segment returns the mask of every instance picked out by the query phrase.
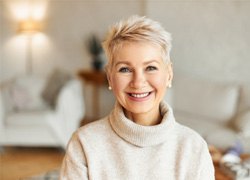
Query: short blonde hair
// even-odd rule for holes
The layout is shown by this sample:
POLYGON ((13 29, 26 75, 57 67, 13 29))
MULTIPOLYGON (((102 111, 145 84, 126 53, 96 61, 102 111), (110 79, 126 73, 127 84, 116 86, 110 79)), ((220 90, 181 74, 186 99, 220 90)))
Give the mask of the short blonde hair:
POLYGON ((113 25, 108 32, 106 38, 102 44, 106 55, 108 59, 107 70, 112 67, 116 51, 120 49, 125 42, 147 42, 155 44, 161 47, 162 51, 162 56, 163 60, 167 62, 170 61, 171 39, 172 41, 171 34, 166 31, 159 23, 148 18, 135 15, 127 19, 128 20, 123 20, 113 25))

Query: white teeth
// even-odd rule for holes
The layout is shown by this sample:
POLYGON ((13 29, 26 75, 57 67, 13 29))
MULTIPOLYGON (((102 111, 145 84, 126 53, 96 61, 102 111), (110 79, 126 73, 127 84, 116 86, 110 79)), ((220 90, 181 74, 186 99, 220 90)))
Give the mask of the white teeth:
POLYGON ((142 98, 148 96, 149 94, 150 93, 137 94, 135 94, 131 93, 131 96, 138 98, 142 98))

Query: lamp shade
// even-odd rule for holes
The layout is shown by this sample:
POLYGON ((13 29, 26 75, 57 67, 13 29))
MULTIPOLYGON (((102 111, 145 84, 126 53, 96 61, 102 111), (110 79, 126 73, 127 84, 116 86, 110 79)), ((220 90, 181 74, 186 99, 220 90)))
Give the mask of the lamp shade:
POLYGON ((41 23, 37 21, 31 20, 33 19, 27 19, 29 20, 21 21, 19 24, 18 28, 18 32, 23 33, 34 33, 40 31, 41 31, 41 23))

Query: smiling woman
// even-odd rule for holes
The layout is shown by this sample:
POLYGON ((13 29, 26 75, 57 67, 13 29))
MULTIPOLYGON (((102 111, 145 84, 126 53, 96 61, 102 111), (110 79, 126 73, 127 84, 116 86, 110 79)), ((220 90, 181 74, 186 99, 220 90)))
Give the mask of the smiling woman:
POLYGON ((117 101, 115 107, 109 115, 98 121, 89 124, 79 129, 73 136, 69 144, 62 166, 60 179, 150 179, 171 179, 214 180, 214 170, 211 158, 209 154, 206 142, 194 131, 176 122, 173 113, 172 109, 163 99, 167 89, 171 87, 173 76, 172 64, 170 60, 171 38, 170 34, 164 30, 159 23, 148 18, 136 16, 132 16, 127 20, 122 21, 112 26, 103 44, 105 52, 108 58, 106 70, 109 84, 109 89, 113 91, 117 101))
POLYGON ((155 125, 161 122, 162 117, 159 114, 159 105, 164 96, 165 92, 167 88, 171 82, 173 76, 172 71, 171 63, 168 63, 162 60, 161 52, 161 48, 153 44, 148 43, 132 42, 124 44, 122 49, 118 50, 116 53, 114 65, 111 69, 108 74, 108 79, 110 84, 117 99, 121 105, 124 109, 126 116, 130 119, 139 124, 144 125, 155 125))

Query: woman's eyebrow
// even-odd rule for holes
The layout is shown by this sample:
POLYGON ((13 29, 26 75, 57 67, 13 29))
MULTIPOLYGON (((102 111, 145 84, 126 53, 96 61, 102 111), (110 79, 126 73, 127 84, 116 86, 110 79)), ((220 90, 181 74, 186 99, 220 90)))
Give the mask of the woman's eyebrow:
POLYGON ((120 61, 116 63, 115 66, 117 66, 121 64, 124 64, 129 65, 131 63, 127 61, 120 61))
MULTIPOLYGON (((116 63, 115 66, 115 67, 121 64, 129 65, 132 64, 128 61, 120 61, 116 63)), ((159 64, 159 61, 155 60, 151 60, 143 62, 143 65, 146 65, 151 63, 155 63, 159 64)))
POLYGON ((152 63, 155 63, 159 64, 159 61, 155 60, 150 60, 143 63, 145 65, 152 63))

